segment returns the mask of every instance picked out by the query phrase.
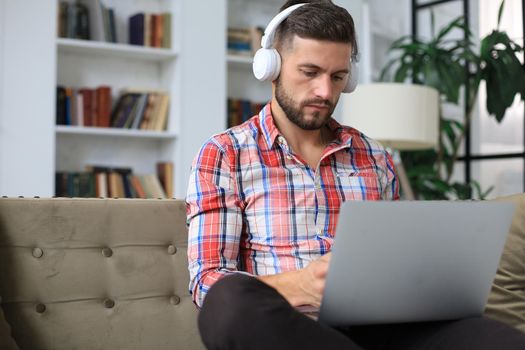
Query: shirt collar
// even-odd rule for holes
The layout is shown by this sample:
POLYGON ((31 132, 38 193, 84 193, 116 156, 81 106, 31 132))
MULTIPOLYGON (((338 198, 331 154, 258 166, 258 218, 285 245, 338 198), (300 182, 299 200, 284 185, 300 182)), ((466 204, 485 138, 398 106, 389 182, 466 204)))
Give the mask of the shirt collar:
POLYGON ((271 103, 267 103, 259 113, 260 126, 268 147, 270 149, 272 149, 276 139, 280 134, 280 133, 275 124, 273 118, 271 111, 271 103))
MULTIPOLYGON (((271 103, 267 103, 261 110, 259 114, 260 128, 261 126, 262 133, 269 149, 272 149, 274 146, 277 138, 281 135, 275 123, 271 111, 271 103)), ((336 134, 336 139, 334 142, 339 145, 350 145, 352 137, 352 128, 346 127, 342 125, 333 118, 330 119, 327 124, 327 127, 336 134)))

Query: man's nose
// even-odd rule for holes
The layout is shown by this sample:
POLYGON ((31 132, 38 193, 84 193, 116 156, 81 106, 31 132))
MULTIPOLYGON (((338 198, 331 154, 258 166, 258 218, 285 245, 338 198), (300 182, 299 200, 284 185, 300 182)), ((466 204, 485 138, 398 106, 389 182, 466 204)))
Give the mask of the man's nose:
POLYGON ((315 92, 316 96, 325 100, 331 101, 332 100, 334 88, 332 78, 328 75, 323 75, 325 74, 321 75, 320 75, 316 81, 316 88, 315 92))

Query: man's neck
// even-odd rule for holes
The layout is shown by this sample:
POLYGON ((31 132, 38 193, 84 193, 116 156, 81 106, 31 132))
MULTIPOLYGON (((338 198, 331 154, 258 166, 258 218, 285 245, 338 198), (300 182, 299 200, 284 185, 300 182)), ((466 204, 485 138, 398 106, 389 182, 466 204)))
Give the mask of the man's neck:
POLYGON ((306 161, 309 166, 315 169, 322 156, 326 147, 330 142, 332 140, 333 136, 329 129, 325 126, 319 129, 313 130, 306 130, 299 127, 289 120, 279 105, 273 101, 271 105, 274 122, 280 133, 283 135, 291 149, 304 160, 306 161))

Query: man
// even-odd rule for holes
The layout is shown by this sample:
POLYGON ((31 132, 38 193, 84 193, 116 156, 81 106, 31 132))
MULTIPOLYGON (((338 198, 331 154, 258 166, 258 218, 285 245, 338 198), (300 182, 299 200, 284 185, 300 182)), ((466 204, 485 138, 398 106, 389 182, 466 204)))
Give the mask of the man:
MULTIPOLYGON (((292 11, 278 27, 274 45, 283 60, 279 75, 272 83, 272 100, 261 112, 242 125, 214 136, 204 144, 194 160, 187 196, 187 206, 189 226, 189 248, 190 291, 196 304, 200 307, 199 326, 204 343, 210 349, 336 348, 340 349, 379 348, 388 343, 404 348, 420 345, 438 335, 433 344, 453 337, 458 330, 475 327, 476 331, 508 329, 485 320, 449 328, 441 324, 405 328, 398 326, 357 327, 345 330, 328 328, 297 310, 304 306, 318 308, 321 302, 340 205, 347 200, 398 200, 398 186, 391 158, 381 145, 352 128, 339 125, 331 116, 340 96, 352 74, 350 62, 358 54, 353 20, 346 10, 327 1, 312 1, 292 11)), ((280 10, 285 9, 301 1, 288 1, 280 10)))

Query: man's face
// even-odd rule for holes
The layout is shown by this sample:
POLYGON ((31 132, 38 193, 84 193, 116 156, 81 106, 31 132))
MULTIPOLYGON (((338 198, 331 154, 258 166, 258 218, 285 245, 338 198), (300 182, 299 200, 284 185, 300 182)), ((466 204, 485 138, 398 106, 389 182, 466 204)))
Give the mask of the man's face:
POLYGON ((331 116, 348 78, 351 52, 351 45, 344 43, 339 43, 309 39, 305 39, 295 36, 290 47, 286 47, 281 50, 282 64, 280 75, 275 82, 275 98, 289 120, 299 127, 305 130, 315 130, 321 128, 331 116))

